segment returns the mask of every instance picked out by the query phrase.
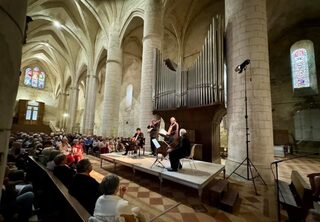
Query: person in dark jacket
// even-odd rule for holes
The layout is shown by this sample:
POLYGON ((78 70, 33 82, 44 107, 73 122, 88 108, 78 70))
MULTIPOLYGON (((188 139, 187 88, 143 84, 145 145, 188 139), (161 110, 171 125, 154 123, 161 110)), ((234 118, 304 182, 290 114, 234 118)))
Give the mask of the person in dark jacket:
POLYGON ((72 180, 69 189, 69 193, 77 199, 88 212, 92 215, 94 210, 96 201, 101 194, 102 194, 99 187, 100 186, 98 182, 93 178, 89 175, 92 170, 92 166, 89 160, 87 159, 82 159, 76 164, 77 173, 72 180))
POLYGON ((62 154, 58 154, 54 159, 55 166, 53 172, 53 174, 67 187, 69 187, 71 181, 75 173, 75 171, 67 165, 67 159, 66 155, 62 154))
POLYGON ((179 161, 180 159, 190 155, 191 149, 190 142, 187 136, 187 132, 185 129, 181 129, 179 132, 180 137, 178 145, 175 146, 175 148, 170 148, 168 149, 170 164, 171 164, 171 168, 168 169, 168 171, 177 171, 179 170, 177 169, 182 167, 179 161))

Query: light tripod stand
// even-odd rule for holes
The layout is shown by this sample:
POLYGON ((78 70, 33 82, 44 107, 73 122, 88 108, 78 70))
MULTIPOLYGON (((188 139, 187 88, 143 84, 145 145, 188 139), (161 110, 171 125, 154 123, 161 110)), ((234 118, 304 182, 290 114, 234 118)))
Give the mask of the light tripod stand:
POLYGON ((265 182, 252 162, 249 157, 249 142, 250 144, 249 137, 250 133, 249 135, 248 117, 248 113, 247 100, 248 100, 247 95, 247 83, 246 77, 247 79, 246 73, 247 65, 251 64, 249 59, 247 59, 241 64, 236 67, 235 71, 239 73, 240 75, 244 69, 244 73, 245 99, 245 114, 246 134, 246 157, 231 173, 227 178, 227 179, 233 175, 234 174, 235 174, 240 177, 247 180, 251 180, 253 183, 254 189, 257 196, 257 191, 255 182, 255 178, 260 178, 263 184, 266 186, 265 182), (244 176, 236 172, 242 165, 246 165, 247 169, 246 170, 246 176, 244 176), (253 176, 253 172, 252 167, 255 171, 257 176, 253 176))

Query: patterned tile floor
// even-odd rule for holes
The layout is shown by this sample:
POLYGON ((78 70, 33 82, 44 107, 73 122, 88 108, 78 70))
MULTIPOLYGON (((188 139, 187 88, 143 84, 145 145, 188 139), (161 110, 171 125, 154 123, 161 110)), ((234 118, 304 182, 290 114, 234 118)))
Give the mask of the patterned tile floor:
MULTIPOLYGON (((165 180, 164 180, 161 193, 159 187, 159 182, 157 177, 137 171, 133 176, 132 169, 124 166, 117 166, 116 174, 121 177, 121 184, 128 187, 125 197, 130 203, 141 208, 142 212, 146 217, 147 221, 164 222, 176 222, 180 221, 191 222, 215 222, 246 222, 244 221, 252 222, 261 221, 263 222, 276 221, 276 198, 274 190, 274 186, 265 187, 261 185, 257 186, 259 195, 255 195, 252 182, 242 182, 231 180, 231 188, 239 191, 240 197, 233 214, 228 213, 211 206, 208 204, 209 192, 206 188, 204 191, 202 201, 199 200, 197 190, 165 180), (153 218, 171 208, 168 212, 153 220, 153 218), (201 207, 195 211, 193 206, 201 207)), ((320 161, 318 156, 318 159, 304 158, 296 159, 285 162, 279 163, 279 171, 280 179, 290 181, 290 176, 291 170, 295 169, 305 176, 309 173, 320 171, 320 161)), ((100 159, 95 157, 89 156, 93 166, 94 170, 91 175, 96 178, 96 180, 100 182, 104 176, 114 171, 113 164, 104 162, 103 168, 100 168, 100 159)), ((286 219, 285 212, 281 212, 283 221, 286 219)))

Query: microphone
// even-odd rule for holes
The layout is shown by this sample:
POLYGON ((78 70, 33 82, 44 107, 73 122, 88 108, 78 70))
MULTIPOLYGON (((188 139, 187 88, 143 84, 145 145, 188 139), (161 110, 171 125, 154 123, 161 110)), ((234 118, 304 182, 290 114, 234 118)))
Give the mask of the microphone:
POLYGON ((246 66, 250 64, 250 59, 246 59, 246 60, 235 68, 235 71, 239 73, 239 74, 242 73, 243 69, 245 69, 246 66))

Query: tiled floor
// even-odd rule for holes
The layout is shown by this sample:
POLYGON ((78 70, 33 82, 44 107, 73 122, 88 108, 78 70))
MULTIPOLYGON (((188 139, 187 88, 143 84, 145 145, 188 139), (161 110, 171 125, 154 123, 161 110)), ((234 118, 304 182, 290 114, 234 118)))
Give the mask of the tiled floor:
MULTIPOLYGON (((146 217, 147 221, 154 221, 159 222, 164 221, 169 222, 186 221, 195 222, 199 221, 203 222, 210 221, 224 222, 235 221, 243 222, 268 221, 276 221, 276 198, 273 186, 265 187, 261 185, 257 185, 259 195, 255 195, 252 182, 240 182, 231 180, 231 188, 239 191, 240 197, 233 214, 228 213, 211 206, 208 204, 209 194, 208 190, 204 190, 202 201, 199 200, 197 190, 168 181, 164 180, 161 192, 160 191, 158 178, 141 172, 136 172, 134 176, 131 168, 120 165, 115 173, 121 177, 121 184, 126 185, 128 188, 125 198, 132 204, 141 208, 142 212, 146 217), (194 206, 199 207, 206 212, 199 212, 193 209, 194 206), (171 209, 162 216, 161 214, 168 209, 171 209), (160 214, 156 220, 152 219, 160 214)), ((320 159, 301 158, 279 163, 279 175, 282 180, 290 181, 290 175, 292 168, 297 170, 305 177, 308 173, 320 171, 320 159)), ((112 164, 104 162, 104 168, 100 169, 100 158, 90 157, 94 167, 92 174, 100 182, 103 177, 109 173, 113 173, 114 168, 112 164)), ((286 214, 282 211, 284 220, 286 214)))

